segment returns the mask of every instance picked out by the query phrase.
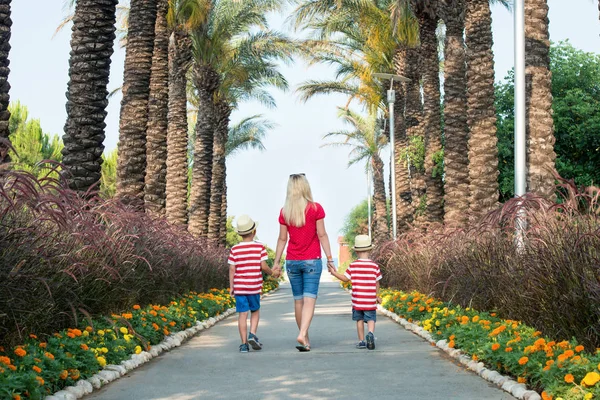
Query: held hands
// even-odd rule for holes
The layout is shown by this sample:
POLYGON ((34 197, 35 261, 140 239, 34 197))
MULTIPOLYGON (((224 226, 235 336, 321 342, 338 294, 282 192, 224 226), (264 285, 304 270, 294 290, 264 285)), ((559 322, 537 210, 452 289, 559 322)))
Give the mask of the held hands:
POLYGON ((279 278, 281 274, 281 267, 279 262, 275 262, 273 267, 272 270, 272 276, 275 278, 279 278))

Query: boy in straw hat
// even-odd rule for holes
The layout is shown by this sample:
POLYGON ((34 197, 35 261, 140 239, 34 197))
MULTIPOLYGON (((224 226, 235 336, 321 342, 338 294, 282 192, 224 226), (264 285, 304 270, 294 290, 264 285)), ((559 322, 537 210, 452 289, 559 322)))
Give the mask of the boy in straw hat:
POLYGON ((231 248, 228 260, 230 267, 229 277, 230 281, 230 293, 236 298, 236 310, 239 314, 238 327, 242 343, 239 347, 239 352, 249 353, 249 345, 255 350, 261 350, 262 346, 256 335, 259 320, 260 298, 262 291, 262 270, 272 276, 272 271, 266 262, 268 255, 264 245, 254 241, 257 225, 248 215, 242 215, 237 220, 236 232, 242 237, 242 241, 231 248), (249 311, 251 313, 250 331, 248 334, 247 319, 249 311))
POLYGON ((355 245, 353 249, 357 254, 358 259, 349 266, 343 275, 339 273, 333 266, 329 266, 329 272, 337 278, 345 282, 351 281, 352 285, 352 319, 357 322, 357 330, 359 341, 356 346, 359 350, 366 348, 370 350, 375 349, 375 339, 374 335, 376 318, 377 303, 381 301, 378 296, 379 288, 379 281, 382 277, 379 265, 369 259, 369 252, 372 248, 371 240, 368 235, 358 235, 355 239, 355 245), (364 332, 364 323, 367 323, 368 331, 366 338, 364 332))

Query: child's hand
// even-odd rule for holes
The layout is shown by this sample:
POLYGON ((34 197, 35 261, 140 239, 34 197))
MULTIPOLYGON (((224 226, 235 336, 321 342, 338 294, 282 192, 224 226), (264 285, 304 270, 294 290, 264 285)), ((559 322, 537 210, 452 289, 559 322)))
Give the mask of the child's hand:
POLYGON ((382 303, 382 298, 378 296, 377 299, 377 303, 380 304, 382 303))
POLYGON ((234 291, 233 287, 230 287, 229 290, 230 296, 234 296, 234 291))
POLYGON ((336 273, 336 269, 333 266, 329 265, 328 268, 328 270, 332 275, 335 271, 336 273))

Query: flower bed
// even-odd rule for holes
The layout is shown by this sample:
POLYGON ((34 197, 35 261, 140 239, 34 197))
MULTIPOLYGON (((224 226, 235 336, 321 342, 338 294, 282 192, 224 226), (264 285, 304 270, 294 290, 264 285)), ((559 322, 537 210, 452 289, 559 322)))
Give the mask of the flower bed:
MULTIPOLYGON (((202 321, 219 314, 234 306, 234 299, 230 297, 226 289, 211 289, 207 294, 191 292, 165 305, 150 305, 143 307, 134 305, 132 310, 103 319, 87 319, 79 324, 78 328, 70 328, 47 337, 31 335, 23 344, 10 349, 0 348, 0 399, 18 399, 25 398, 38 399, 73 384, 80 379, 85 379, 93 375, 108 364, 117 364, 135 354, 150 350, 151 346, 160 343, 167 335, 190 327, 198 321, 202 321)), ((277 282, 268 284, 269 291, 277 286, 277 282)))
POLYGON ((474 359, 481 361, 498 371, 516 377, 518 381, 542 392, 542 399, 568 400, 600 398, 600 349, 588 351, 574 340, 557 342, 543 337, 540 332, 518 321, 500 319, 495 313, 480 312, 469 308, 464 308, 440 301, 417 292, 406 293, 392 290, 383 290, 382 295, 384 308, 417 325, 430 332, 433 338, 437 340, 446 339, 449 347, 457 348, 474 359))

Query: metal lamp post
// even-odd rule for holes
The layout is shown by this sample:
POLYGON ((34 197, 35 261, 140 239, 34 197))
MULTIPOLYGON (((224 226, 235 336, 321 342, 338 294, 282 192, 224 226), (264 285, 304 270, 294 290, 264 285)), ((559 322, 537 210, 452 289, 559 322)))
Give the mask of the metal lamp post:
POLYGON ((394 115, 395 93, 393 86, 394 81, 399 82, 408 82, 411 80, 403 76, 385 73, 374 73, 373 76, 382 80, 390 79, 390 88, 387 92, 388 109, 390 129, 391 157, 391 166, 390 173, 392 178, 391 191, 392 222, 392 236, 395 241, 397 237, 397 222, 396 199, 395 174, 394 136, 394 115))
MULTIPOLYGON (((515 198, 525 195, 527 190, 526 175, 526 86, 525 63, 525 25, 524 0, 515 0, 514 7, 514 22, 515 54, 514 58, 515 70, 514 101, 515 112, 514 141, 514 183, 515 198)), ((523 211, 519 210, 517 215, 516 224, 516 241, 518 249, 522 247, 524 239, 524 232, 526 224, 525 216, 523 211)))
POLYGON ((368 213, 368 234, 370 239, 372 239, 372 229, 371 224, 372 226, 371 203, 371 196, 372 192, 371 185, 372 180, 371 179, 371 169, 370 165, 368 166, 367 167, 367 187, 368 195, 367 199, 368 213))

